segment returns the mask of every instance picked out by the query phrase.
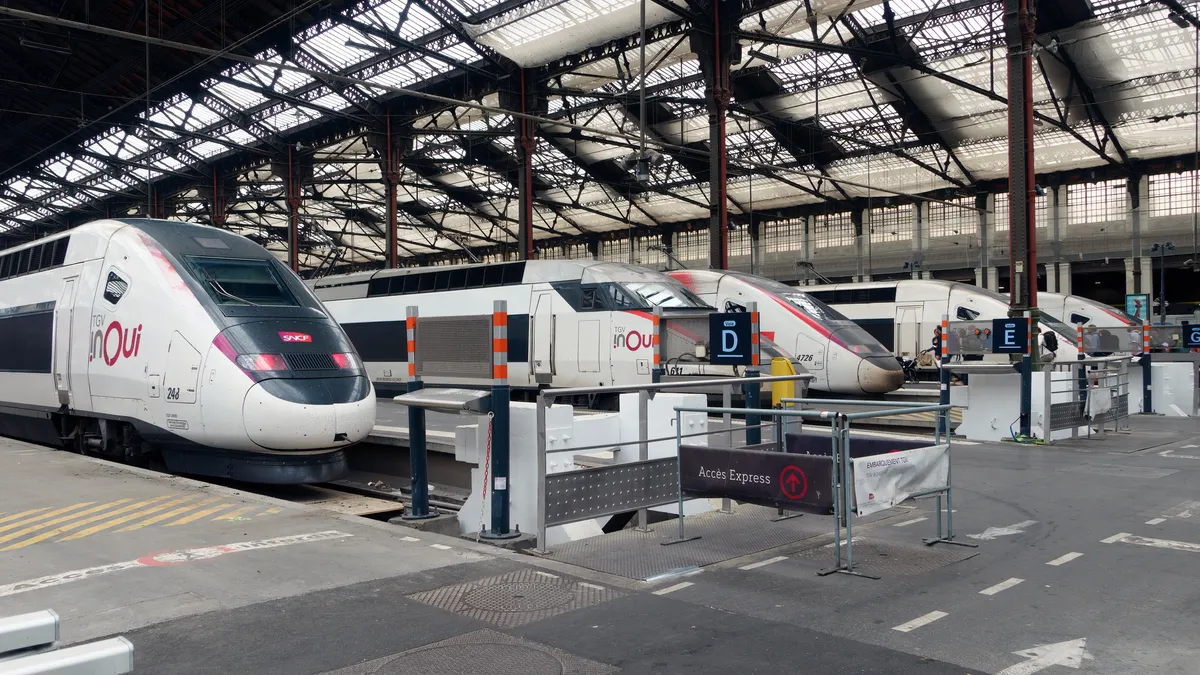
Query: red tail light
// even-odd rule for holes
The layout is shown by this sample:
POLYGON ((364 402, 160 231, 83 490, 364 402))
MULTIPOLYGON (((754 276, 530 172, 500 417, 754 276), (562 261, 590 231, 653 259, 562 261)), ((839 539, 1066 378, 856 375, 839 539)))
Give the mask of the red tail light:
POLYGON ((359 360, 354 353, 335 353, 330 355, 340 369, 356 369, 361 367, 359 360))
POLYGON ((247 371, 275 371, 288 370, 288 367, 282 355, 276 354, 244 354, 237 357, 236 362, 238 366, 247 371))

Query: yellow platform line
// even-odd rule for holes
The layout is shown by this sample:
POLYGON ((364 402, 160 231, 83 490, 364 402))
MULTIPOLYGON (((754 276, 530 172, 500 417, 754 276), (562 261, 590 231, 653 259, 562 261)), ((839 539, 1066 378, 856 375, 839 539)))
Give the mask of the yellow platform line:
MULTIPOLYGON (((0 537, 0 543, 16 539, 43 528, 59 524, 67 521, 111 508, 132 501, 128 498, 117 500, 65 515, 44 522, 40 522, 0 537)), ((51 512, 47 516, 72 510, 80 505, 70 507, 51 512)), ((24 522, 32 522, 41 520, 40 516, 24 522)), ((81 505, 87 505, 95 502, 88 502, 81 505)))
POLYGON ((255 515, 259 516, 277 514, 283 510, 281 508, 273 507, 265 510, 255 515))
POLYGON ((231 520, 257 508, 256 506, 249 506, 247 507, 243 507, 219 516, 213 519, 214 521, 227 520, 231 520))
POLYGON ((52 530, 42 533, 0 549, 0 552, 20 549, 41 542, 90 523, 98 521, 149 505, 166 498, 170 495, 165 495, 123 506, 117 509, 65 524, 52 530))
MULTIPOLYGON (((69 512, 75 509, 95 504, 95 502, 83 502, 51 511, 10 523, 6 525, 0 526, 0 532, 11 530, 69 512)), ((115 503, 108 503, 95 509, 104 508, 115 503)), ((52 522, 60 522, 68 518, 58 519, 52 522)), ((121 501, 130 501, 127 499, 121 501)))
POLYGON ((231 503, 226 503, 218 506, 193 513, 180 519, 166 525, 168 527, 187 524, 213 514, 235 505, 231 503))
POLYGON ((50 507, 39 507, 41 508, 32 509, 25 511, 1 518, 0 519, 0 523, 3 523, 29 516, 46 510, 50 507))
POLYGON ((68 541, 83 538, 122 524, 184 503, 194 498, 193 495, 158 504, 146 509, 141 510, 125 516, 104 522, 58 540, 57 541, 68 541))
POLYGON ((199 507, 203 507, 218 501, 221 497, 213 497, 208 499, 179 508, 174 509, 168 512, 156 515, 141 522, 121 528, 116 532, 123 532, 132 531, 175 517, 199 507))

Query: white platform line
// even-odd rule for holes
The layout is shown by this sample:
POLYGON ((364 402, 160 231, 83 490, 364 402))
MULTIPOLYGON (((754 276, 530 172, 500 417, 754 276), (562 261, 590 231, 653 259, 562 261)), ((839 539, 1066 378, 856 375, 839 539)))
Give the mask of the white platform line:
POLYGON ((540 576, 557 579, 560 576, 553 574, 549 573, 540 571, 536 571, 535 573, 540 576))
POLYGON ((1131 533, 1119 533, 1102 540, 1101 539, 1101 543, 1115 543, 1119 542, 1123 540, 1127 537, 1131 536, 1131 533))
POLYGON ((665 595, 692 586, 693 582, 681 582, 676 584, 653 592, 654 595, 665 595))
POLYGON ((927 614, 895 627, 892 629, 901 632, 909 632, 945 617, 948 613, 940 611, 934 611, 927 614))
POLYGON ((919 517, 899 523, 893 525, 893 527, 905 527, 917 523, 928 520, 928 517, 919 517))
POLYGON ((449 550, 453 547, 447 546, 449 545, 437 544, 431 544, 430 546, 433 548, 441 550, 449 550))
POLYGON ((1056 566, 1060 566, 1083 556, 1083 554, 1078 552, 1071 552, 1057 558, 1046 563, 1047 565, 1056 566))
POLYGON ((1005 581, 988 588, 980 591, 980 594, 991 596, 1015 586, 1023 582, 1025 579, 1015 578, 1011 578, 1005 581))
POLYGON ((1160 517, 1158 518, 1154 518, 1145 522, 1145 524, 1150 525, 1156 525, 1165 522, 1165 518, 1160 517))
POLYGON ((401 541, 410 542, 416 542, 420 541, 420 539, 415 537, 407 536, 401 538, 401 541))
POLYGON ((762 567, 789 559, 785 556, 778 556, 769 559, 757 562, 740 567, 739 569, 744 571, 756 569, 762 567))
POLYGON ((602 591, 607 590, 605 587, 598 585, 585 582, 578 582, 579 586, 595 590, 598 590, 602 591))

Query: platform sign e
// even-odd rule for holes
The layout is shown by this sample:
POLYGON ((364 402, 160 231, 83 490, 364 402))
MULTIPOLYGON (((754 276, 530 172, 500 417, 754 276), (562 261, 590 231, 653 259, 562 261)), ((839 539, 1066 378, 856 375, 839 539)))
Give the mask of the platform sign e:
POLYGON ((713 364, 738 365, 752 365, 752 318, 749 312, 736 312, 732 313, 710 313, 710 326, 709 339, 710 359, 713 364))
POLYGON ((1200 324, 1194 324, 1186 323, 1183 324, 1184 332, 1184 346, 1188 348, 1200 348, 1200 324))
POLYGON ((1000 354, 1025 354, 1028 350, 1029 327, 1027 318, 1005 318, 993 320, 992 339, 992 352, 1000 354))

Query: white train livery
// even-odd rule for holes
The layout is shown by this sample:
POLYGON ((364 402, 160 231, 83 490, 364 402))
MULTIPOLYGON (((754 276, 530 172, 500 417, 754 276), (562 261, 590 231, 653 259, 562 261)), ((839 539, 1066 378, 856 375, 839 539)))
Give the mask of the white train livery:
POLYGON ((723 311, 744 311, 749 302, 756 302, 760 317, 760 328, 765 336, 793 354, 795 358, 814 378, 809 384, 810 389, 847 394, 878 394, 894 391, 903 385, 903 371, 891 352, 855 323, 799 288, 788 286, 780 282, 743 273, 714 270, 679 270, 668 274, 683 283, 703 300, 723 311))
POLYGON ((142 219, 101 220, 0 253, 0 434, 136 462, 158 452, 170 471, 269 483, 309 483, 335 479, 346 472, 343 448, 365 438, 374 425, 374 393, 350 341, 299 279, 263 248, 230 232, 196 224, 142 219))

